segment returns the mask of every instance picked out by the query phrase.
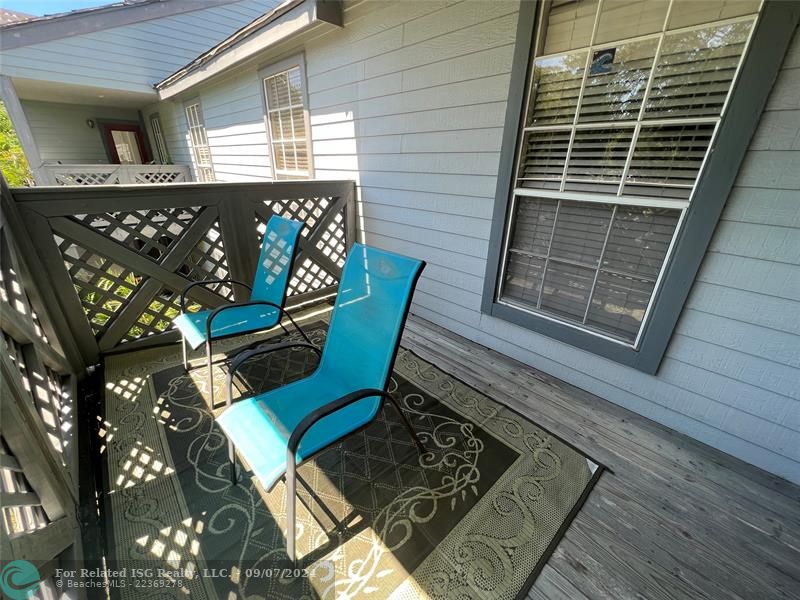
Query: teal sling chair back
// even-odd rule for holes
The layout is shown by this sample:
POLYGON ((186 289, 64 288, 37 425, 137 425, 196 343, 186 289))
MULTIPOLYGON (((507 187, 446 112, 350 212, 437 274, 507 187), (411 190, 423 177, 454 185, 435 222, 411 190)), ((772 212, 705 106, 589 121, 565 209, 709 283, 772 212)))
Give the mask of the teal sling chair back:
POLYGON ((232 279, 214 279, 195 282, 185 287, 181 295, 181 314, 173 321, 182 335, 184 367, 188 370, 187 344, 195 350, 205 343, 209 391, 212 407, 214 401, 212 351, 212 341, 269 329, 277 325, 283 328, 282 317, 287 317, 294 327, 305 337, 303 332, 284 308, 288 284, 292 271, 297 248, 297 239, 305 223, 274 215, 269 220, 265 230, 257 268, 252 286, 232 279), (186 296, 193 287, 220 283, 238 284, 247 288, 251 291, 250 301, 222 305, 215 309, 196 312, 186 312, 186 296))
MULTIPOLYGON (((308 341, 284 342, 247 351, 237 356, 229 369, 227 407, 217 420, 228 438, 232 481, 236 485, 235 447, 265 489, 270 490, 285 474, 287 499, 287 552, 291 561, 295 562, 295 498, 297 478, 315 498, 313 491, 296 473, 297 466, 317 453, 371 422, 387 399, 394 404, 411 436, 421 452, 426 451, 407 418, 387 390, 414 289, 425 262, 355 243, 350 251, 344 267, 324 346, 321 351, 308 341), (255 356, 292 347, 306 347, 320 354, 318 367, 310 376, 262 394, 232 404, 233 379, 240 366, 255 356)), ((320 501, 324 511, 333 522, 338 521, 320 501)))

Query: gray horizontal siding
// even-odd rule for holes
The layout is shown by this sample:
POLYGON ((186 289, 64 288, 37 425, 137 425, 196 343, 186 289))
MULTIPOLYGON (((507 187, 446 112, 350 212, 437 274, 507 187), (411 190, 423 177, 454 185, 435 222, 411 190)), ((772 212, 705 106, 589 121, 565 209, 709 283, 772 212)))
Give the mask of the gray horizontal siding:
MULTIPOLYGON (((800 294, 798 178, 800 171, 800 92, 800 43, 795 42, 769 103, 658 375, 649 376, 479 312, 518 9, 518 2, 455 2, 426 0, 397 3, 347 3, 344 28, 282 46, 274 56, 305 50, 316 177, 355 179, 358 183, 366 242, 427 260, 411 311, 463 335, 793 481, 800 482, 800 365, 796 349, 800 346, 800 294)), ((262 176, 268 163, 259 84, 254 66, 210 87, 200 87, 218 176, 262 176)), ((261 65, 273 60, 265 53, 261 65)))
POLYGON ((0 67, 2 74, 10 76, 147 93, 153 93, 152 85, 178 69, 261 14, 275 7, 280 0, 242 0, 234 3, 74 36, 68 38, 17 48, 4 52, 0 67))
MULTIPOLYGON (((235 76, 210 85, 200 87, 185 99, 200 99, 208 137, 216 180, 227 182, 268 180, 272 177, 269 148, 259 81, 255 70, 248 70, 235 76)), ((184 102, 180 101, 158 103, 147 108, 145 114, 159 112, 165 132, 165 137, 174 162, 194 167, 184 109, 184 102)))
POLYGON ((362 5, 347 10, 345 29, 306 45, 315 160, 318 177, 345 177, 359 180, 366 242, 428 260, 412 309, 419 315, 794 481, 800 481, 800 354, 800 325, 794 315, 800 314, 800 199, 800 120, 798 116, 798 44, 794 45, 770 102, 658 376, 646 375, 480 313, 479 306, 511 61, 516 5, 502 3, 413 3, 406 13, 390 6, 368 10, 362 5))
MULTIPOLYGON (((150 116, 154 113, 158 113, 165 141, 173 163, 189 166, 193 168, 193 164, 188 135, 187 125, 182 105, 174 102, 163 102, 145 108, 142 112, 149 125, 150 116)), ((196 172, 192 175, 196 180, 196 172)))
POLYGON ((116 119, 138 121, 137 110, 106 107, 21 100, 22 105, 43 161, 47 162, 78 163, 107 163, 108 159, 104 147, 99 127, 89 128, 85 122, 89 119, 116 119))
POLYGON ((270 156, 260 84, 256 71, 252 69, 240 76, 217 83, 210 87, 204 87, 199 90, 217 180, 230 182, 264 180, 271 180, 270 156))

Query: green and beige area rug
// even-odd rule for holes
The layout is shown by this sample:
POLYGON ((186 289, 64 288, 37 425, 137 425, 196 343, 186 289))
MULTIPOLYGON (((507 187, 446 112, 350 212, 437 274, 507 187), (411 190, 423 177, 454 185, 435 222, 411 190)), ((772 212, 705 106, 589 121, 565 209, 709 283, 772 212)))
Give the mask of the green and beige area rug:
MULTIPOLYGON (((361 598, 511 599, 523 597, 602 471, 598 464, 525 418, 402 348, 397 358, 391 388, 426 446, 426 454, 418 453, 393 406, 387 404, 373 423, 305 463, 298 471, 318 496, 315 500, 300 486, 297 532, 299 564, 293 569, 285 555, 285 489, 282 481, 268 492, 252 480, 243 464, 240 484, 231 487, 226 441, 209 406, 205 368, 184 372, 178 350, 150 350, 107 358, 104 426, 106 491, 103 501, 110 566, 124 571, 112 592, 120 598, 277 599, 338 599, 361 598), (341 525, 337 528, 318 503, 323 503, 341 525)), ((285 350, 250 362, 236 386, 244 395, 270 389, 311 373, 317 356, 304 350, 285 350)), ((224 400, 225 371, 216 367, 215 398, 224 400)), ((326 323, 318 322, 308 328, 316 343, 324 343, 326 323)))

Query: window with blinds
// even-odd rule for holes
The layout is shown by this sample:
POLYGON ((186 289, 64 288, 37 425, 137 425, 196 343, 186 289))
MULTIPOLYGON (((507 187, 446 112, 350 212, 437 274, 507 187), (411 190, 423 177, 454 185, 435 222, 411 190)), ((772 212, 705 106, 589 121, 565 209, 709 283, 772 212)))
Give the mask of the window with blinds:
POLYGON ((168 151, 159 116, 157 115, 152 115, 150 119, 151 129, 158 158, 161 164, 170 164, 171 160, 168 151))
POLYGON ((692 202, 703 202, 692 196, 754 28, 760 0, 552 0, 541 16, 522 128, 497 301, 636 347, 685 211, 692 202))
POLYGON ((276 179, 302 179, 310 176, 305 107, 304 103, 303 76, 300 66, 296 66, 266 77, 263 80, 274 173, 276 179))
POLYGON ((189 133, 190 140, 195 161, 195 167, 199 181, 207 182, 211 182, 215 181, 215 177, 207 135, 201 108, 199 103, 194 103, 186 106, 185 110, 189 133))

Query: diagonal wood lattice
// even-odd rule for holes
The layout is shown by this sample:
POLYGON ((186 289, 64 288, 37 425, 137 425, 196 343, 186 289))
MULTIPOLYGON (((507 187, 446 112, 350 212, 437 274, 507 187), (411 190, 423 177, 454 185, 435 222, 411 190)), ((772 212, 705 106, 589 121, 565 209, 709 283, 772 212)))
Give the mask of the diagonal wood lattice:
MULTIPOLYGON (((165 332, 171 328, 172 320, 180 314, 180 292, 172 290, 167 287, 162 287, 155 295, 148 305, 141 313, 135 324, 129 329, 121 341, 128 342, 144 337, 165 332)), ((208 308, 196 303, 191 303, 189 310, 194 311, 208 308)))
POLYGON ((163 258, 168 251, 198 216, 201 207, 147 210, 79 215, 72 218, 91 227, 100 233, 158 262, 163 258))
MULTIPOLYGON (((304 239, 309 242, 297 258, 295 272, 289 283, 287 295, 291 296, 316 291, 338 284, 338 278, 336 274, 340 273, 344 263, 345 251, 344 205, 335 197, 299 199, 285 204, 272 204, 268 206, 274 214, 306 222, 306 226, 301 233, 304 239), (317 251, 312 254, 308 251, 309 245, 317 251)), ((269 215, 257 207, 256 221, 260 245, 269 215)))
MULTIPOLYGON (((190 283, 212 279, 232 279, 251 284, 265 225, 274 214, 305 221, 289 290, 289 307, 334 294, 349 246, 355 241, 355 185, 348 181, 295 181, 242 184, 187 184, 164 186, 75 186, 54 191, 41 188, 24 192, 16 202, 40 259, 46 284, 59 292, 54 300, 85 363, 92 364, 102 352, 151 345, 168 333, 164 341, 177 339, 171 323, 180 312, 180 293, 190 283)), ((248 300, 247 289, 229 282, 193 287, 189 292, 187 310, 212 309, 228 302, 248 300)))
MULTIPOLYGON (((200 281, 212 279, 223 279, 228 278, 230 274, 226 258, 224 244, 219 223, 217 220, 192 250, 179 270, 182 275, 193 281, 200 281)), ((207 287, 227 299, 232 301, 234 296, 232 286, 225 284, 212 284, 207 287)))
MULTIPOLYGON (((214 208, 194 207, 174 208, 74 215, 68 220, 90 229, 101 237, 93 240, 112 241, 123 249, 122 254, 115 253, 110 246, 88 250, 77 243, 74 239, 89 240, 90 247, 93 236, 75 231, 71 240, 55 233, 54 237, 96 338, 105 346, 111 338, 116 345, 168 331, 174 318, 180 314, 180 292, 125 268, 125 254, 131 251, 189 281, 228 277, 228 268, 214 208), (109 330, 116 323, 116 330, 109 330)), ((186 309, 192 311, 202 310, 232 297, 232 287, 216 285, 208 288, 217 298, 211 303, 190 302, 186 309)))
MULTIPOLYGON (((65 551, 78 562, 82 560, 81 547, 75 545, 75 533, 78 529, 78 453, 73 442, 77 420, 74 402, 77 396, 78 374, 85 366, 74 349, 65 320, 49 310, 59 295, 75 295, 72 288, 54 289, 38 256, 38 247, 32 240, 21 217, 13 194, 0 177, 0 197, 2 216, 0 220, 0 312, 3 318, 0 327, 0 361, 2 368, 2 422, 0 426, 0 448, 2 487, 4 500, 2 510, 3 549, 8 556, 26 557, 34 547, 43 564, 56 564, 65 551)), ((54 597, 58 594, 55 585, 44 587, 51 579, 38 586, 54 597)), ((56 250, 55 240, 48 238, 51 249, 56 250)), ((66 276, 65 264, 59 261, 59 266, 66 276)))
POLYGON ((55 182, 60 185, 98 185, 119 183, 113 168, 106 169, 94 169, 90 171, 69 173, 55 173, 55 182))
MULTIPOLYGON (((289 285, 290 305, 306 302, 335 292, 349 245, 354 241, 354 187, 352 182, 319 182, 234 185, 230 184, 173 186, 139 191, 128 186, 123 197, 113 200, 115 193, 108 188, 100 194, 90 187, 69 189, 69 202, 32 203, 22 209, 29 217, 29 226, 44 247, 45 263, 55 286, 73 288, 76 295, 60 297, 70 328, 77 333, 85 353, 91 353, 93 343, 99 352, 111 351, 123 345, 127 347, 172 330, 172 321, 180 312, 180 292, 191 282, 230 278, 251 283, 263 232, 269 218, 275 214, 304 221, 294 272, 289 285), (66 267, 60 273, 57 262, 66 267)), ((191 288, 187 310, 211 309, 234 300, 246 300, 245 290, 227 282, 191 288)))
POLYGON ((55 235, 55 240, 64 258, 64 262, 84 311, 96 336, 100 336, 104 333, 115 315, 125 306, 136 289, 144 281, 144 277, 100 254, 86 248, 74 241, 55 235))

